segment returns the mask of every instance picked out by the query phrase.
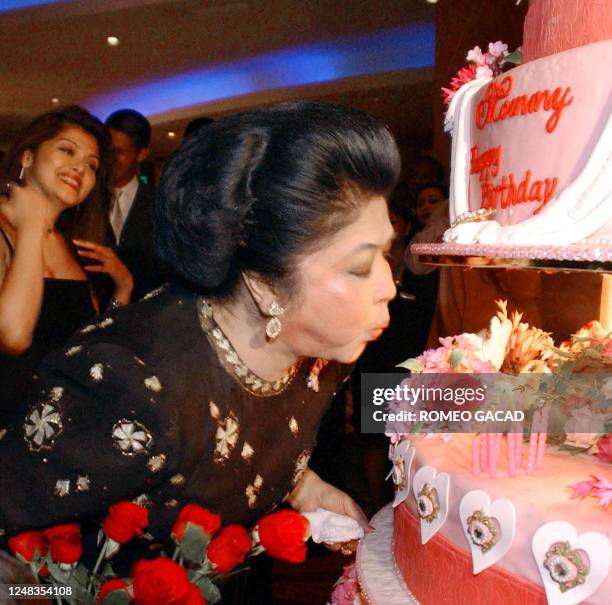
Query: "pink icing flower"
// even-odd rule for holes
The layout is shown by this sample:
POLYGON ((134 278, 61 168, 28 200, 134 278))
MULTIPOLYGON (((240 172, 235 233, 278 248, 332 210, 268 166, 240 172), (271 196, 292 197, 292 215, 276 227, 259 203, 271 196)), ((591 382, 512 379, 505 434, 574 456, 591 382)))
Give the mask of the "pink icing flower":
POLYGON ((612 489, 598 489, 593 492, 593 495, 599 498, 599 505, 605 509, 612 501, 612 489))
POLYGON ((334 586, 331 596, 331 605, 352 605, 358 593, 357 577, 355 563, 352 564, 344 568, 344 573, 334 586))
POLYGON ((446 88, 442 88, 442 94, 443 100, 446 105, 450 104, 450 102, 456 91, 465 84, 475 79, 476 75, 476 67, 473 63, 472 65, 459 69, 455 76, 450 80, 450 87, 446 88))
POLYGON ((476 77, 479 78, 492 78, 494 74, 493 70, 488 66, 486 65, 482 65, 477 67, 476 72, 476 77))
POLYGON ((466 60, 473 63, 477 65, 485 65, 486 61, 485 57, 482 52, 481 48, 479 46, 476 46, 467 53, 466 60))
POLYGON ((602 462, 612 463, 612 433, 609 433, 602 437, 596 442, 596 446, 597 450, 596 455, 602 462))
POLYGON ((489 43, 488 48, 488 53, 496 58, 502 57, 502 58, 508 55, 508 45, 499 41, 493 43, 489 43))
POLYGON ((595 480, 591 480, 589 481, 584 481, 570 485, 569 487, 574 490, 573 494, 570 499, 574 499, 578 498, 582 499, 591 494, 591 492, 594 488, 595 480))
POLYGON ((612 490, 612 481, 607 479, 603 479, 596 477, 593 478, 597 480, 596 481, 593 486, 601 490, 612 490))

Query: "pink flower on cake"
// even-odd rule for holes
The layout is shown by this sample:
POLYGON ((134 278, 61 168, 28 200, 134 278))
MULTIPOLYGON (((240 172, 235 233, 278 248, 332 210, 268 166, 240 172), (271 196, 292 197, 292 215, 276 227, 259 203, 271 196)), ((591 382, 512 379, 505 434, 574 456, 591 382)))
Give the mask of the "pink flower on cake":
POLYGON ((582 499, 590 495, 594 487, 594 485, 597 481, 596 477, 592 480, 584 481, 567 486, 574 490, 571 499, 576 499, 578 498, 582 499))
POLYGON ((449 88, 442 88, 442 97, 445 104, 449 105, 456 91, 469 81, 479 78, 490 78, 498 76, 501 73, 503 65, 508 62, 512 62, 516 63, 520 62, 520 54, 518 51, 509 56, 507 44, 498 41, 493 43, 488 43, 488 52, 483 53, 480 47, 476 46, 467 52, 466 59, 471 65, 460 69, 457 73, 451 80, 449 88))
POLYGON ((612 481, 605 479, 599 479, 594 485, 595 488, 593 492, 593 495, 599 498, 599 506, 601 506, 605 509, 612 501, 612 481))
POLYGON ((612 481, 591 475, 592 479, 574 484, 569 486, 574 492, 570 499, 582 498, 589 496, 595 497, 599 499, 598 505, 606 509, 608 505, 612 502, 612 481))
POLYGON ((478 66, 481 65, 486 65, 486 61, 485 57, 482 52, 481 48, 479 46, 475 46, 473 49, 469 50, 466 56, 466 60, 475 64, 478 66))
POLYGON ((354 602, 359 593, 357 581, 357 576, 355 562, 350 565, 345 567, 343 574, 335 584, 331 597, 331 605, 353 605, 354 602))
POLYGON ((500 41, 493 43, 489 43, 488 48, 488 54, 496 58, 500 57, 504 57, 508 55, 508 45, 500 41))
POLYGON ((599 439, 596 443, 597 450, 596 455, 602 462, 612 463, 612 433, 608 433, 599 439))
POLYGON ((441 89, 443 101, 447 106, 450 102, 456 91, 468 82, 473 81, 476 77, 476 65, 473 64, 469 66, 459 69, 455 76, 450 80, 450 87, 441 89))
POLYGON ((481 65, 476 68, 476 78, 490 78, 494 77, 494 73, 493 71, 489 66, 485 65, 481 65))

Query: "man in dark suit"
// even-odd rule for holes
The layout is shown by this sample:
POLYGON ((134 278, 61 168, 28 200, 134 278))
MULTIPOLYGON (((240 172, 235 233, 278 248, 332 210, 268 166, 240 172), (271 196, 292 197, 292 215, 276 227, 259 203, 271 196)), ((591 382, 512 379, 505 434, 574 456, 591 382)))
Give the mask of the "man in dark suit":
POLYGON ((155 193, 153 188, 139 180, 138 176, 140 163, 148 157, 151 127, 147 119, 136 110, 122 109, 110 114, 105 123, 109 128, 115 153, 115 166, 113 174, 113 198, 109 218, 114 238, 113 247, 120 258, 130 270, 134 279, 134 288, 132 294, 132 301, 137 301, 148 292, 162 283, 155 245, 155 193))

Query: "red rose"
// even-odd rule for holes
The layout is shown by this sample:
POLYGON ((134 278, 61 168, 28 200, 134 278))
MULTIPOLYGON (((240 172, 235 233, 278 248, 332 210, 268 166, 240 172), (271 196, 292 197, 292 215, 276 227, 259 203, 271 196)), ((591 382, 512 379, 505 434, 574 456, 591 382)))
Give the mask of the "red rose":
POLYGON ((136 536, 143 536, 143 531, 148 525, 148 510, 138 505, 128 501, 122 501, 109 507, 109 513, 103 522, 103 529, 107 537, 108 537, 122 545, 132 540, 136 536))
POLYGON ((54 562, 70 564, 77 562, 81 557, 82 552, 81 541, 81 534, 79 524, 63 524, 45 530, 44 534, 50 545, 51 557, 54 562))
POLYGON ((44 556, 48 550, 48 544, 42 531, 28 531, 9 538, 8 543, 9 548, 14 555, 21 560, 27 562, 31 562, 34 558, 36 549, 38 553, 39 558, 44 556))
POLYGON ((109 594, 116 591, 120 590, 124 590, 129 593, 130 585, 126 583, 123 579, 116 578, 107 581, 102 584, 99 590, 96 601, 97 605, 103 605, 104 598, 109 594))
POLYGON ((305 561, 307 551, 305 543, 308 533, 308 520, 302 515, 295 511, 285 509, 266 516, 259 521, 258 525, 259 541, 272 557, 296 563, 305 561))
POLYGON ((174 561, 163 557, 152 560, 146 560, 138 561, 132 569, 134 599, 137 605, 205 605, 205 602, 198 588, 189 582, 186 570, 174 561))
POLYGON ((222 573, 230 572, 237 565, 243 562, 247 553, 251 550, 252 544, 251 539, 246 531, 242 526, 234 525, 230 525, 223 528, 220 533, 211 540, 208 546, 207 553, 208 560, 215 565, 216 570, 222 573))
POLYGON ((171 534, 176 542, 180 544, 183 540, 188 522, 198 526, 206 533, 211 536, 217 532, 221 525, 221 517, 198 505, 192 504, 187 504, 181 511, 177 519, 172 528, 171 534))

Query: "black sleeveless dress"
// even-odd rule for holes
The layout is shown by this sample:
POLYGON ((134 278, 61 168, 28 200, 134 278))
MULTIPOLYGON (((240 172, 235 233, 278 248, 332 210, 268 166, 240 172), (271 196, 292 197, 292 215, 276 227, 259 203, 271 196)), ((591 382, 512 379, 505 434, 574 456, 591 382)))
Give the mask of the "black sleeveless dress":
MULTIPOLYGON (((0 430, 12 423, 16 419, 23 422, 23 412, 19 413, 22 408, 22 402, 37 365, 48 352, 58 347, 79 328, 89 321, 95 314, 88 281, 80 280, 45 278, 41 313, 34 332, 32 344, 24 354, 18 357, 12 357, 0 354, 0 430)), ((12 255, 13 251, 11 243, 4 231, 0 227, 0 238, 5 240, 12 255)))

